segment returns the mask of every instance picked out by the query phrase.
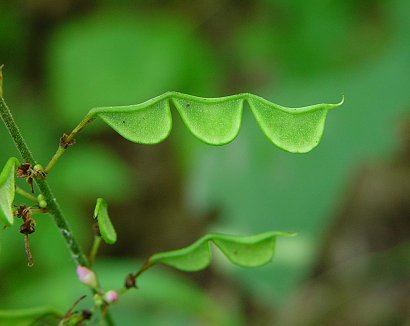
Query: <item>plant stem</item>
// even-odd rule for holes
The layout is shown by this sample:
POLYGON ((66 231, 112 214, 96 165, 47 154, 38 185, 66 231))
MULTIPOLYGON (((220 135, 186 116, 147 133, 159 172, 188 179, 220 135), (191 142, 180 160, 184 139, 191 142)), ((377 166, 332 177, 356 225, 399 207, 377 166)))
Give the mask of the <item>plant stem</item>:
POLYGON ((66 150, 62 147, 60 145, 56 152, 53 156, 49 163, 47 165, 44 171, 46 172, 44 173, 49 173, 49 172, 54 165, 60 157, 65 151, 66 150))
POLYGON ((95 236, 94 239, 93 243, 89 256, 89 262, 90 266, 92 266, 94 262, 96 256, 100 245, 101 243, 101 237, 99 236, 95 236))
POLYGON ((16 187, 15 192, 28 199, 36 203, 38 203, 38 199, 36 197, 29 193, 19 187, 16 187))
POLYGON ((48 213, 48 210, 45 208, 31 208, 30 211, 31 213, 36 214, 44 214, 48 213))
POLYGON ((0 115, 15 144, 17 148, 24 160, 34 166, 35 162, 32 155, 25 142, 16 124, 15 123, 10 111, 2 97, 0 97, 0 115))
MULTIPOLYGON (((54 218, 56 224, 64 238, 71 254, 72 258, 77 265, 88 266, 88 262, 86 257, 81 250, 75 238, 74 238, 69 225, 57 201, 54 196, 48 183, 45 179, 36 179, 36 182, 42 194, 45 196, 47 204, 48 211, 54 218)), ((11 113, 7 105, 2 97, 0 97, 0 115, 14 142, 23 159, 32 165, 37 164, 24 139, 18 127, 15 122, 11 113)))
POLYGON ((75 140, 76 135, 86 126, 91 122, 92 122, 94 118, 91 115, 87 114, 84 119, 80 122, 64 140, 64 143, 60 142, 60 144, 56 152, 53 156, 50 161, 47 165, 44 172, 48 173, 52 168, 58 160, 65 152, 66 150, 75 140))
POLYGON ((3 77, 2 70, 4 66, 4 64, 1 64, 0 67, 0 97, 4 96, 3 95, 3 90, 2 86, 3 82, 3 77))

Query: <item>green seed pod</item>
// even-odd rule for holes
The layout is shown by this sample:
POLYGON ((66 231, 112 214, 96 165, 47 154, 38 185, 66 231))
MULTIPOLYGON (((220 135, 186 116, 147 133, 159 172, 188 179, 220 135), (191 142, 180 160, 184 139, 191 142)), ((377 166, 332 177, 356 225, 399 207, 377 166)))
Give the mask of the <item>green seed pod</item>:
POLYGON ((37 196, 37 198, 39 202, 42 201, 46 200, 45 196, 41 194, 37 196))

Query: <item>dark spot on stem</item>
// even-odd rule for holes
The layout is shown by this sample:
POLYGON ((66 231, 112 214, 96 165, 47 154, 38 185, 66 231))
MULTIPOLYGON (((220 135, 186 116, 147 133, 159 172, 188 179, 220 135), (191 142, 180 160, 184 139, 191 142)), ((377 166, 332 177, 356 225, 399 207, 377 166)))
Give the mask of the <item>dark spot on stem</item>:
POLYGON ((62 149, 67 149, 68 147, 73 145, 76 142, 75 139, 68 139, 69 137, 65 132, 62 137, 60 139, 60 147, 64 148, 62 149))

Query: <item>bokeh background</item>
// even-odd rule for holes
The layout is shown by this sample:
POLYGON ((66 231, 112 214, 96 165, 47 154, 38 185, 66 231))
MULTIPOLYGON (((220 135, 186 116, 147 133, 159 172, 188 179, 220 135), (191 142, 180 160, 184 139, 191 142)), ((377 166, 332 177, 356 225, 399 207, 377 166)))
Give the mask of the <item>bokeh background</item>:
MULTIPOLYGON (((194 138, 174 113, 174 128, 168 140, 153 147, 131 144, 97 121, 84 131, 48 177, 83 247, 88 250, 92 240, 92 214, 97 196, 105 198, 120 239, 115 246, 103 246, 96 267, 106 289, 120 287, 126 274, 139 268, 142 261, 154 252, 182 247, 209 231, 251 235, 269 230, 297 231, 298 237, 278 240, 274 263, 252 270, 233 267, 217 253, 210 269, 198 273, 184 274, 158 266, 141 277, 138 291, 130 292, 112 307, 114 320, 120 325, 400 325, 409 323, 410 228, 410 2, 406 0, 331 0, 299 1, 265 0, 134 1, 4 0, 0 2, 0 63, 5 63, 4 95, 38 161, 46 164, 57 147, 62 132, 71 130, 92 107, 139 103, 171 89, 208 98, 248 91, 285 106, 302 106, 321 102, 336 103, 345 95, 343 108, 330 112, 321 145, 308 155, 295 155, 279 151, 264 138, 249 111, 245 110, 241 132, 234 142, 222 147, 208 147, 194 138)), ((87 289, 78 282, 64 242, 49 216, 37 216, 37 231, 29 237, 36 266, 27 268, 22 236, 16 226, 0 232, 0 307, 4 309, 48 305, 64 312, 87 289)), ((17 153, 4 128, 0 127, 0 162, 17 153)))

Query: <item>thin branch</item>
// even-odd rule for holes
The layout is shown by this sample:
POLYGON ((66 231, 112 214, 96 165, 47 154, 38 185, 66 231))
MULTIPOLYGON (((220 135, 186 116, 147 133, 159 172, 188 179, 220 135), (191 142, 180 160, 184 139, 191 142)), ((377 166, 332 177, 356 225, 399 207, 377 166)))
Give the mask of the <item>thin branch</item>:
POLYGON ((36 197, 29 193, 19 187, 16 187, 15 192, 28 199, 34 202, 34 203, 38 203, 38 199, 36 197))
POLYGON ((47 165, 45 169, 45 173, 49 173, 49 172, 62 155, 64 154, 67 148, 75 143, 75 138, 78 133, 94 119, 91 115, 87 114, 85 118, 77 125, 69 135, 64 134, 62 138, 60 139, 60 143, 58 148, 56 152, 53 156, 50 161, 47 165))
POLYGON ((89 258, 89 262, 90 266, 92 266, 94 262, 96 256, 100 245, 101 243, 101 237, 96 235, 94 238, 93 244, 91 249, 90 251, 89 258))
POLYGON ((73 310, 82 300, 86 298, 86 295, 82 295, 81 297, 77 299, 67 311, 63 317, 62 320, 67 319, 71 314, 73 310))

